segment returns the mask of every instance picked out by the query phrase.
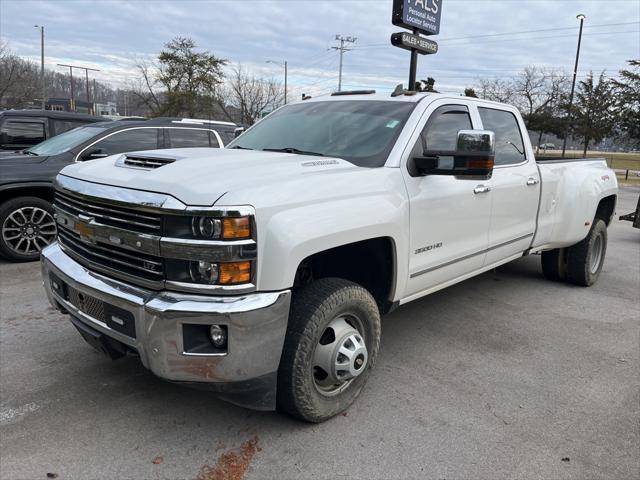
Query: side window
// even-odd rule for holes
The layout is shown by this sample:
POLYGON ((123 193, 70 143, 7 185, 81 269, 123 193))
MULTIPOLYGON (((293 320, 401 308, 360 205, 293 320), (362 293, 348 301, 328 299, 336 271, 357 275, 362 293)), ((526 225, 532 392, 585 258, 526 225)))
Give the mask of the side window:
POLYGON ((85 124, 82 122, 53 119, 52 121, 54 126, 55 136, 80 126, 85 124))
POLYGON ((15 148, 16 149, 29 147, 37 144, 45 140, 45 128, 43 122, 16 121, 6 120, 0 129, 0 146, 5 149, 15 148))
POLYGON ((496 148, 495 165, 504 165, 517 164, 526 161, 525 150, 521 133, 516 117, 511 112, 481 107, 478 108, 484 129, 495 132, 495 142, 496 148))
MULTIPOLYGON (((217 132, 220 136, 225 146, 226 145, 228 144, 235 139, 235 128, 227 129, 229 128, 223 128, 215 130, 217 131, 217 132)), ((213 140, 217 140, 213 135, 212 138, 212 143, 216 143, 217 142, 213 142, 213 140)))
POLYGON ((120 131, 98 142, 88 149, 92 151, 100 148, 105 154, 110 155, 119 153, 157 149, 158 147, 158 129, 154 128, 143 128, 120 131))
POLYGON ((171 148, 182 148, 205 147, 210 147, 209 135, 209 131, 202 129, 172 128, 166 130, 169 134, 171 148))
POLYGON ((422 138, 424 150, 435 151, 454 151, 456 148, 458 131, 472 129, 472 122, 467 107, 463 106, 448 105, 437 108, 431 115, 422 133, 422 138))

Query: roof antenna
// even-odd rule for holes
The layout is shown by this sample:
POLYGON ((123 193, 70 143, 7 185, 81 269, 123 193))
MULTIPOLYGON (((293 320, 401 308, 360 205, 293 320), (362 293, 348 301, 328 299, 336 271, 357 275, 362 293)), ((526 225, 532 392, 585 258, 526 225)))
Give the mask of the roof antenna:
POLYGON ((391 95, 391 97, 395 97, 403 95, 405 92, 403 85, 404 84, 398 84, 395 88, 395 89, 391 95))

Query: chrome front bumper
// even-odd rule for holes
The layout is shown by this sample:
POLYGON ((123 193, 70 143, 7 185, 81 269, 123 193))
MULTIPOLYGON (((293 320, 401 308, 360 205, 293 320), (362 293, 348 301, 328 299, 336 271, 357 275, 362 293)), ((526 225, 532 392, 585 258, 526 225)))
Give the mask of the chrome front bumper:
POLYGON ((88 270, 65 254, 57 244, 53 244, 42 251, 41 261, 43 281, 50 302, 57 308, 67 312, 76 320, 96 331, 137 351, 144 366, 160 377, 172 381, 205 384, 211 389, 219 391, 221 397, 248 407, 267 410, 275 408, 275 393, 277 373, 286 332, 291 295, 290 291, 248 294, 240 296, 207 296, 145 290, 88 270), (106 323, 83 312, 52 287, 52 274, 72 289, 130 313, 135 321, 135 339, 111 328, 106 323), (186 353, 183 342, 183 324, 226 325, 228 330, 228 348, 225 354, 186 353))

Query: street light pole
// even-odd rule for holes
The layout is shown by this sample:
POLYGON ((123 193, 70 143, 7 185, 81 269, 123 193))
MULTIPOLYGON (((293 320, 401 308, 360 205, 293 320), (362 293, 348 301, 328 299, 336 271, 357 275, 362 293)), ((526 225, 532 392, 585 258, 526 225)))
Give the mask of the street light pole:
POLYGON ((562 158, 565 157, 567 142, 571 124, 572 111, 572 107, 576 83, 579 60, 583 27, 584 21, 586 17, 584 14, 580 14, 576 17, 580 22, 579 34, 574 70, 567 115, 567 121, 563 143, 562 154, 562 158))
POLYGON ((40 29, 41 39, 41 70, 40 74, 41 78, 41 95, 42 97, 41 102, 41 106, 42 110, 46 110, 46 93, 45 76, 44 53, 44 26, 38 25, 33 26, 40 29))
POLYGON ((287 100, 288 74, 288 62, 285 60, 284 62, 280 62, 272 60, 267 60, 266 63, 270 63, 282 66, 284 67, 284 104, 287 104, 287 100))

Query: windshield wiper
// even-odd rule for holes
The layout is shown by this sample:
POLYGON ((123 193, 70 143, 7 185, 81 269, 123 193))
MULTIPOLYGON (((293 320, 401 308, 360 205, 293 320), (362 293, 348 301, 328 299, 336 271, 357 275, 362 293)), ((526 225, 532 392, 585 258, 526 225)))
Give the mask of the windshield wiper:
POLYGON ((281 152, 295 154, 303 155, 318 156, 325 156, 324 154, 316 152, 300 150, 296 148, 292 147, 285 147, 283 148, 266 148, 261 150, 265 151, 276 152, 281 152))
POLYGON ((20 152, 28 155, 39 156, 38 154, 29 150, 22 150, 24 151, 20 152))
POLYGON ((232 149, 239 149, 250 150, 254 150, 252 149, 247 147, 243 147, 238 145, 234 146, 229 148, 232 149))

